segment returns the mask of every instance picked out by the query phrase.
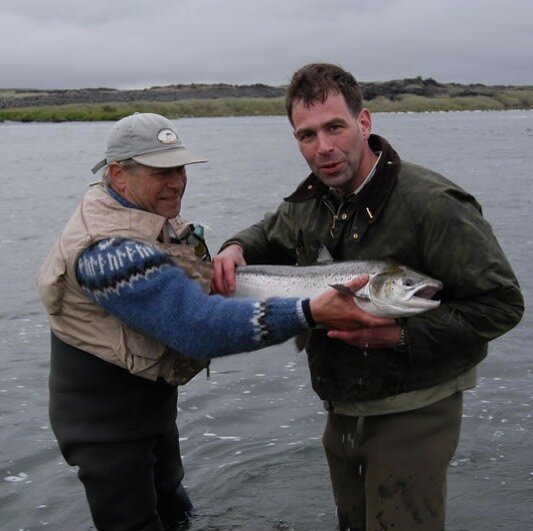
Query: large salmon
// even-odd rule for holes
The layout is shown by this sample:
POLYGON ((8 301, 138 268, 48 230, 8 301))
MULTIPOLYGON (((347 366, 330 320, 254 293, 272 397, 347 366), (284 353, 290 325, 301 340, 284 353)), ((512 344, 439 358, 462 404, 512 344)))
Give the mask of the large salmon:
POLYGON ((287 297, 312 298, 330 287, 341 285, 360 274, 365 273, 369 274, 369 282, 354 294, 356 304, 364 310, 376 316, 392 318, 411 316, 438 307, 441 302, 432 298, 443 286, 442 282, 403 266, 381 261, 344 261, 310 266, 250 265, 238 267, 236 271, 237 286, 233 296, 260 300, 272 297, 287 297))

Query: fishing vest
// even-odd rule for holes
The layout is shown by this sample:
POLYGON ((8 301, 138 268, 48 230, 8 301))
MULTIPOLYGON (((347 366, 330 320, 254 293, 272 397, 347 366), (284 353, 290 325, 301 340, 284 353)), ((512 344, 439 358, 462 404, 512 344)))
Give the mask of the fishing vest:
POLYGON ((49 253, 37 276, 37 287, 48 314, 50 326, 55 335, 64 342, 127 370, 134 375, 154 381, 161 378, 173 385, 183 385, 209 364, 181 354, 155 339, 135 330, 101 308, 87 296, 77 281, 76 274, 77 261, 82 252, 94 242, 108 238, 117 237, 135 240, 152 245, 165 253, 193 280, 199 283, 204 291, 208 294, 212 277, 212 265, 196 255, 194 245, 170 243, 170 229, 180 241, 191 233, 190 225, 179 217, 169 220, 159 215, 138 209, 125 207, 109 195, 103 183, 94 183, 85 195, 49 253), (164 242, 157 240, 162 233, 164 242))

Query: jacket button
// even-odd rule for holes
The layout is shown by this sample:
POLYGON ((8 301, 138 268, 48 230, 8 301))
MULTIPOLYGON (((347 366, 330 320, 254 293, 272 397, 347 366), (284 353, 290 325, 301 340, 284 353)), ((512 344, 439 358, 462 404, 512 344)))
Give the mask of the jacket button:
POLYGON ((346 213, 342 213, 340 217, 342 221, 343 220, 346 220, 348 216, 347 215, 346 213))
POLYGON ((308 185, 307 189, 310 190, 313 188, 313 185, 309 184, 311 185, 308 185))
POLYGON ((359 238, 359 234, 358 233, 354 233, 352 237, 355 241, 356 240, 359 238))

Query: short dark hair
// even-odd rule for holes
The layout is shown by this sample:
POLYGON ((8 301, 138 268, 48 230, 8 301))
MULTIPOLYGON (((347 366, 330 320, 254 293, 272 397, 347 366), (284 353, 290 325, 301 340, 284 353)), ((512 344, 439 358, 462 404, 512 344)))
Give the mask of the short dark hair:
POLYGON ((359 86, 353 75, 337 65, 326 63, 311 63, 301 68, 294 73, 286 95, 285 104, 287 115, 292 125, 292 108, 295 100, 302 100, 307 107, 317 100, 323 103, 330 93, 342 94, 350 111, 354 116, 358 116, 362 108, 362 94, 359 86))

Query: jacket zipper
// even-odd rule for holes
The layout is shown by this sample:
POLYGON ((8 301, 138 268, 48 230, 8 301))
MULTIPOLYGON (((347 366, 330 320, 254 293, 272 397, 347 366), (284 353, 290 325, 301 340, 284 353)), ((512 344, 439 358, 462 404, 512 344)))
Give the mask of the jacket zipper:
POLYGON ((341 202, 336 212, 332 205, 326 200, 324 203, 325 205, 331 213, 332 215, 332 223, 330 229, 330 235, 332 238, 334 237, 333 232, 334 228, 335 230, 337 220, 340 218, 340 213, 344 206, 344 201, 341 202))

